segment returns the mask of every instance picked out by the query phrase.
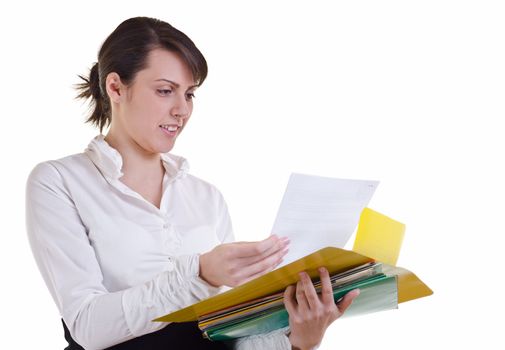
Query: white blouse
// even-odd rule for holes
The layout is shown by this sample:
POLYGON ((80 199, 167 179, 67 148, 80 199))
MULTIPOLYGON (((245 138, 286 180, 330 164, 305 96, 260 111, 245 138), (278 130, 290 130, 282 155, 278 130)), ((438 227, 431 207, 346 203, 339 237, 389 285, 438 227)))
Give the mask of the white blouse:
MULTIPOLYGON (((233 241, 232 226, 226 204, 221 193, 212 185, 187 173, 190 166, 184 158, 167 153, 161 155, 165 171, 160 209, 156 207, 119 180, 122 176, 122 159, 118 151, 109 146, 100 134, 92 140, 85 152, 60 159, 39 164, 33 169, 27 181, 26 216, 28 234, 33 253, 46 284, 74 340, 87 349, 102 349, 160 329, 166 325, 151 320, 213 295, 221 291, 199 278, 199 255, 222 243, 233 241)), ((291 349, 289 341, 281 330, 264 336, 245 338, 235 344, 237 349, 267 348, 272 349, 291 349)))

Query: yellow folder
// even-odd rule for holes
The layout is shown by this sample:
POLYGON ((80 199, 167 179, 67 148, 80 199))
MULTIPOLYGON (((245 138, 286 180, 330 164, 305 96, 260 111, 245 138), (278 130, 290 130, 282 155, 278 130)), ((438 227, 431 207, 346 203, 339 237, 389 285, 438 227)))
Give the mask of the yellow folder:
MULTIPOLYGON (((195 321, 203 315, 283 290, 288 286, 295 283, 299 280, 298 273, 305 270, 313 278, 319 277, 318 268, 322 266, 326 267, 331 275, 359 266, 375 260, 356 252, 334 247, 326 247, 291 263, 242 285, 187 307, 153 320, 160 322, 180 322, 195 321)), ((385 274, 398 276, 398 287, 399 303, 426 296, 431 295, 432 291, 415 274, 405 269, 387 265, 385 274)))
POLYGON ((405 231, 405 225, 369 208, 365 208, 361 214, 353 247, 353 251, 357 252, 375 259, 383 263, 391 265, 395 265, 399 255, 405 231))

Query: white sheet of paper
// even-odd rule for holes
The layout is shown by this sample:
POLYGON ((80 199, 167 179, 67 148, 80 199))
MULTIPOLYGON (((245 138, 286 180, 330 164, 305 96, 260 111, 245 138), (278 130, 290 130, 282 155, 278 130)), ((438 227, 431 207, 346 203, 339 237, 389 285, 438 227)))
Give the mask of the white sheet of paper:
POLYGON ((362 210, 366 207, 379 183, 378 181, 342 179, 292 173, 278 211, 276 219, 271 232, 279 236, 286 236, 290 238, 289 251, 280 267, 322 248, 330 246, 343 248, 356 228, 362 210))

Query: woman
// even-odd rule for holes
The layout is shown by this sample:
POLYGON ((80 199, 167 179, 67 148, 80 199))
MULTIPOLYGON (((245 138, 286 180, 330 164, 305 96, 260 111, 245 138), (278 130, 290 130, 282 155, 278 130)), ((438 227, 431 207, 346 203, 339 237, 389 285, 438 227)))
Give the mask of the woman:
POLYGON ((34 255, 46 283, 61 313, 69 349, 156 349, 160 348, 217 349, 233 346, 237 348, 308 349, 319 344, 328 325, 342 314, 359 292, 351 292, 337 305, 333 302, 328 272, 322 268, 323 293, 318 297, 306 273, 301 274, 299 283, 286 289, 285 304, 289 313, 290 333, 279 332, 243 339, 235 344, 204 341, 195 323, 167 324, 150 322, 155 318, 216 294, 221 286, 235 286, 270 271, 278 265, 287 251, 288 240, 273 235, 263 241, 233 243, 232 227, 224 199, 215 187, 188 174, 188 163, 184 158, 168 153, 191 116, 194 92, 205 81, 207 66, 204 57, 188 37, 165 22, 139 16, 122 22, 104 42, 88 78, 78 86, 81 98, 91 98, 93 109, 88 121, 98 126, 101 134, 104 127, 109 127, 107 134, 94 137, 85 152, 37 165, 30 175, 27 184, 27 228, 34 255))

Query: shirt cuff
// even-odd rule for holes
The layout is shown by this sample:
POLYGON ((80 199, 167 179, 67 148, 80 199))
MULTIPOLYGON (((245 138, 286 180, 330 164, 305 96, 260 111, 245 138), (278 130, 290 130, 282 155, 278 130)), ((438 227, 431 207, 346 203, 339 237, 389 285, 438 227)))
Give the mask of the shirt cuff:
POLYGON ((176 270, 180 272, 180 274, 190 280, 194 288, 195 289, 191 288, 196 295, 195 296, 200 300, 207 298, 214 295, 218 294, 222 289, 221 287, 216 287, 208 283, 203 279, 199 276, 200 270, 200 254, 194 254, 192 255, 185 255, 179 256, 175 259, 176 263, 176 270))
POLYGON ((183 276, 193 280, 197 283, 203 285, 212 293, 216 294, 220 291, 221 287, 216 287, 211 284, 207 283, 204 279, 200 277, 200 254, 195 254, 191 255, 181 255, 176 258, 176 268, 183 276))
POLYGON ((143 284, 124 290, 122 294, 122 304, 126 322, 131 332, 134 336, 138 336, 155 331, 163 326, 163 323, 151 322, 151 320, 183 308, 207 298, 218 293, 220 288, 211 286, 207 283, 198 277, 199 269, 199 258, 198 254, 173 257, 169 257, 169 263, 166 271, 158 275, 151 280, 143 284))

